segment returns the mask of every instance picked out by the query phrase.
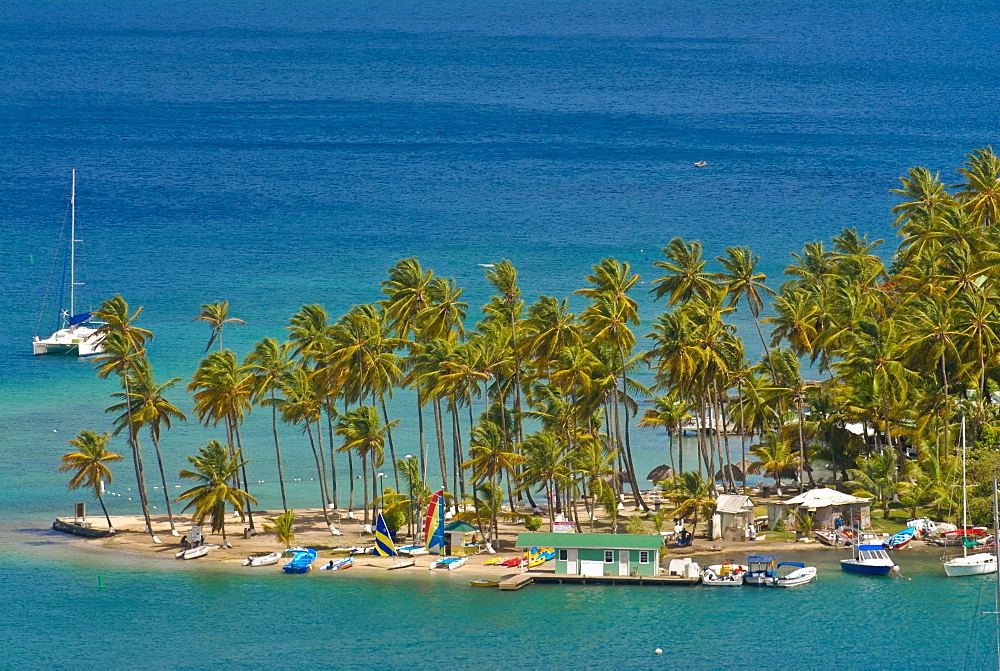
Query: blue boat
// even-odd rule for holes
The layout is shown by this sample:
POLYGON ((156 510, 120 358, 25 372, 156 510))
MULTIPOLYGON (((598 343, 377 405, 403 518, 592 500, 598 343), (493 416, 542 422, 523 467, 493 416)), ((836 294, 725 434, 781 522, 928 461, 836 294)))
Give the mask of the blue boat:
POLYGON ((766 584, 767 580, 774 577, 775 559, 773 555, 754 555, 747 558, 748 571, 745 577, 745 584, 756 585, 762 585, 766 584))
POLYGON ((881 544, 875 545, 870 544, 857 546, 854 557, 840 561, 841 567, 844 571, 861 574, 872 575, 885 575, 897 568, 881 544))
POLYGON ((290 561, 286 563, 283 569, 286 573, 304 573, 310 571, 313 563, 317 557, 317 550, 308 547, 307 549, 296 551, 290 561))

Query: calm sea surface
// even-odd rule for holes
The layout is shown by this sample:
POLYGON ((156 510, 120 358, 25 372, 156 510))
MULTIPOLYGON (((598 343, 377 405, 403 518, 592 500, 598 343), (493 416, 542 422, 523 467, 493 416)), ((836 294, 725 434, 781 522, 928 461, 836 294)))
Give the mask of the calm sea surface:
MULTIPOLYGON (((52 263, 65 219, 70 169, 78 169, 79 306, 87 308, 116 291, 145 310, 141 324, 157 334, 149 352, 159 377, 188 376, 203 353, 208 328, 191 322, 201 303, 227 299, 248 325, 226 329, 225 341, 242 355, 260 336, 280 336, 289 316, 305 303, 320 302, 336 316, 355 303, 375 301, 387 266, 407 255, 464 286, 473 321, 489 289, 477 264, 509 257, 519 267, 524 295, 566 295, 583 285, 588 266, 609 255, 629 261, 647 284, 658 276, 651 264, 671 237, 701 238, 710 257, 728 245, 749 244, 776 285, 791 252, 851 225, 893 243, 890 188, 914 164, 932 167, 950 184, 965 152, 997 141, 999 9, 991 2, 489 2, 44 2, 13 1, 0 14, 0 312, 0 592, 12 607, 0 609, 1 664, 86 666, 111 648, 144 652, 131 662, 174 666, 213 662, 247 666, 301 660, 332 666, 388 665, 438 666, 452 663, 732 667, 862 665, 961 666, 992 665, 993 622, 969 639, 980 583, 937 579, 933 564, 917 562, 913 581, 853 579, 824 564, 821 583, 789 593, 534 588, 515 595, 470 592, 462 581, 286 580, 225 572, 177 572, 100 557, 63 559, 65 544, 37 530, 79 498, 53 470, 68 438, 82 428, 106 429, 109 382, 96 380, 87 361, 30 357, 30 338, 54 328, 61 265, 52 263), (92 647, 53 646, 83 632, 92 647), (109 579, 105 591, 93 588, 98 569, 109 579)), ((268 417, 258 411, 245 428, 255 492, 264 507, 278 504, 268 417)), ((284 436, 293 505, 315 505, 308 446, 290 429, 284 436)), ((216 433, 187 422, 162 441, 169 471, 216 433)), ((394 402, 400 454, 418 452, 412 397, 401 394, 394 402)), ((633 431, 641 471, 666 460, 663 436, 633 431)), ((137 512, 127 467, 114 482, 113 512, 137 512)), ((640 297, 647 325, 661 307, 640 297)), ((738 317, 752 352, 760 349, 744 317, 738 317)))

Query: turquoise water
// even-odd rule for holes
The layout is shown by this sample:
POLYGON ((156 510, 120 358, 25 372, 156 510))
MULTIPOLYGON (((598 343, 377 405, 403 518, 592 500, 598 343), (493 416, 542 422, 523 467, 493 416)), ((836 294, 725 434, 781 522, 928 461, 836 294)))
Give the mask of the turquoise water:
MULTIPOLYGON (((489 290, 476 264, 508 257, 520 268, 524 296, 565 295, 581 287, 589 266, 609 254, 630 262, 648 284, 659 249, 672 237, 701 238, 710 256, 735 243, 753 246, 772 281, 801 244, 852 225, 893 242, 890 189, 911 165, 928 165, 949 182, 966 151, 995 142, 999 9, 989 2, 674 2, 670 3, 292 2, 276 7, 233 2, 99 2, 9 2, 0 18, 0 257, 4 289, 0 293, 0 526, 8 557, 42 551, 35 529, 79 499, 53 470, 68 438, 82 428, 106 429, 109 382, 96 381, 87 362, 29 356, 66 203, 70 168, 77 168, 81 303, 89 307, 116 290, 146 309, 141 323, 157 334, 149 352, 160 377, 190 375, 208 338, 205 327, 190 323, 202 303, 225 299, 249 325, 226 330, 226 343, 242 354, 262 335, 280 336, 289 316, 304 303, 322 302, 335 316, 355 303, 375 300, 387 266, 410 254, 465 287, 472 319, 489 290)), ((179 649, 226 661, 245 634, 286 625, 263 611, 307 609, 317 627, 275 630, 327 665, 350 666, 369 655, 379 635, 408 642, 406 662, 469 656, 495 666, 588 651, 589 666, 679 664, 676 658, 646 658, 669 631, 685 665, 762 667, 785 663, 809 666, 822 655, 877 653, 885 666, 906 640, 937 639, 920 653, 940 665, 957 665, 964 654, 972 583, 956 585, 917 575, 913 583, 822 581, 806 627, 794 609, 758 609, 758 596, 539 588, 498 600, 440 582, 405 590, 367 581, 277 582, 269 578, 119 568, 105 593, 92 592, 94 566, 61 561, 49 553, 33 573, 4 560, 0 572, 44 618, 5 620, 0 632, 17 631, 22 660, 57 654, 46 641, 69 626, 50 610, 62 607, 77 623, 115 607, 115 637, 135 643, 142 635, 120 623, 143 617, 143 632, 179 649), (210 605, 222 599, 240 605, 245 617, 209 625, 210 605), (352 646, 328 649, 333 631, 343 631, 352 646), (442 624, 432 635, 420 624, 429 613, 442 624), (679 618, 703 612, 694 633, 679 618), (875 616, 882 641, 865 642, 875 616), (411 591, 422 590, 428 605, 415 608, 411 591), (485 626, 470 612, 498 612, 485 626), (751 632, 726 645, 732 627, 751 632)), ((268 417, 258 412, 244 431, 261 505, 278 505, 268 417)), ((315 505, 308 444, 290 430, 283 437, 293 505, 315 505)), ((162 442, 169 471, 216 433, 191 423, 178 425, 162 442)), ((401 393, 393 403, 401 455, 418 451, 411 397, 401 393)), ((665 461, 665 441, 659 433, 632 432, 640 471, 665 461)), ((113 484, 112 512, 137 512, 126 468, 113 484)), ((271 638, 246 648, 245 665, 283 648, 271 638)), ((52 291, 39 332, 50 332, 55 314, 52 291)), ((660 307, 642 299, 641 314, 648 323, 660 307)))

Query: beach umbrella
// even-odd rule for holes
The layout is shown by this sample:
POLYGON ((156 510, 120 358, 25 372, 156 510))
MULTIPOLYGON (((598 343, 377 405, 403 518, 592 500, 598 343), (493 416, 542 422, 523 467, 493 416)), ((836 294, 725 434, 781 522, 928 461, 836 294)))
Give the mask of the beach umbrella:
POLYGON ((646 479, 652 482, 659 482, 670 479, 676 476, 675 470, 666 464, 661 464, 653 469, 647 474, 646 479))

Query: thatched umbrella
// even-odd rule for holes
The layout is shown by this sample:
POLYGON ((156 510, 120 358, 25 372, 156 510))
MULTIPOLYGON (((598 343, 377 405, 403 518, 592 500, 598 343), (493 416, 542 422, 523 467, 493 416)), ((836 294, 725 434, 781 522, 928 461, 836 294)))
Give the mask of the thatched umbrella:
POLYGON ((677 474, 675 470, 666 464, 661 464, 653 469, 647 474, 646 479, 651 482, 661 482, 675 477, 677 474))
POLYGON ((714 479, 717 481, 725 480, 727 479, 733 481, 745 481, 744 470, 736 464, 730 465, 725 465, 715 474, 714 479))

